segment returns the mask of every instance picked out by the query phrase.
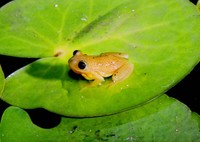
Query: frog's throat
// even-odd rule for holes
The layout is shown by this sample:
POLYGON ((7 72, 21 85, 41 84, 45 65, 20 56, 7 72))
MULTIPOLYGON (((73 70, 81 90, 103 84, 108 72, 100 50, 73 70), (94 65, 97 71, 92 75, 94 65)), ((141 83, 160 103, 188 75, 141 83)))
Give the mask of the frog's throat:
POLYGON ((85 79, 89 80, 93 80, 93 77, 91 75, 81 74, 85 79))

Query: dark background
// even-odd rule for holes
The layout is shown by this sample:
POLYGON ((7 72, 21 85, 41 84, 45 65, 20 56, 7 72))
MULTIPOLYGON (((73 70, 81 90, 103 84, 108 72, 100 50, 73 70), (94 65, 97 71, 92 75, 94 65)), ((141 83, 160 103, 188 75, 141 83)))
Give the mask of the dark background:
MULTIPOLYGON (((179 100, 188 106, 191 110, 200 114, 200 62, 189 75, 184 78, 184 79, 171 89, 167 92, 168 95, 175 98, 179 100)), ((61 116, 51 113, 43 109, 35 109, 33 110, 27 110, 34 124, 39 125, 39 126, 45 128, 51 128, 59 124, 61 116)), ((16 70, 36 60, 37 59, 32 59, 11 57, 0 55, 0 63, 4 72, 5 76, 7 76, 16 70)), ((10 105, 0 100, 0 116, 1 118, 3 111, 10 105)), ((11 0, 0 0, 0 7, 1 7, 5 4, 11 0)), ((197 0, 189 0, 195 4, 197 3, 197 0)))

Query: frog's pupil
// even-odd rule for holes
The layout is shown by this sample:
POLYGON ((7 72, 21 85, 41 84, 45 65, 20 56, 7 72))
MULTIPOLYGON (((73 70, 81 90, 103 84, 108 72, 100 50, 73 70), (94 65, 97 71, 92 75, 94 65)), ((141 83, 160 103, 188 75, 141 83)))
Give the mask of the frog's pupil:
POLYGON ((78 64, 78 66, 80 69, 84 69, 86 66, 86 64, 82 61, 81 60, 78 64))
POLYGON ((74 50, 73 55, 77 55, 75 54, 80 50, 74 50))

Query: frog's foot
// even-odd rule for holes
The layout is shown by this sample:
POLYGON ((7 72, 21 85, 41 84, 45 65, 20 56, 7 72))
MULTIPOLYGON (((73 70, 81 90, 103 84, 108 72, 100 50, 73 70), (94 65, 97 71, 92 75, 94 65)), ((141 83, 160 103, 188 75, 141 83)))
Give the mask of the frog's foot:
POLYGON ((92 81, 93 82, 86 84, 84 87, 83 85, 83 89, 82 87, 80 91, 81 91, 81 92, 88 89, 92 87, 100 86, 102 82, 103 81, 97 81, 96 80, 92 81))
POLYGON ((100 85, 102 85, 102 83, 104 80, 105 79, 101 80, 95 80, 90 83, 89 86, 92 87, 100 85))
POLYGON ((124 80, 128 78, 131 74, 133 72, 134 66, 132 63, 128 62, 121 67, 113 74, 112 79, 114 84, 115 84, 124 80))
POLYGON ((81 90, 82 91, 92 87, 98 86, 103 84, 102 83, 104 80, 104 78, 100 76, 98 76, 100 77, 96 79, 91 81, 91 82, 85 85, 81 90))

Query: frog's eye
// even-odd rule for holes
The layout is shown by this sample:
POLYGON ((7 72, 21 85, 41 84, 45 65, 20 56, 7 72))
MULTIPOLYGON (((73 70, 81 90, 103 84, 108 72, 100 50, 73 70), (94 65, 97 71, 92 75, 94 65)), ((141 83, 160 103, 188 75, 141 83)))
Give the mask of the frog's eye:
POLYGON ((77 52, 79 52, 79 50, 74 50, 73 55, 76 55, 77 52))
POLYGON ((81 69, 85 69, 86 65, 84 61, 80 61, 78 64, 78 67, 81 69))

